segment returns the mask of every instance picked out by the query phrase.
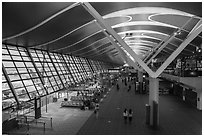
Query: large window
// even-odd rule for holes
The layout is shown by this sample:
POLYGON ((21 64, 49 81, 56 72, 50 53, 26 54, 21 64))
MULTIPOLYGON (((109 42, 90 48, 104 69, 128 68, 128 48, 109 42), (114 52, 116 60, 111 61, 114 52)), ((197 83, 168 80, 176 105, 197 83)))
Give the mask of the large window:
MULTIPOLYGON (((82 70, 83 76, 84 74, 85 79, 88 79, 88 73, 86 71, 82 60, 84 59, 80 58, 79 59, 79 64, 82 70)), ((87 71, 88 71, 88 70, 87 69, 87 71)))
POLYGON ((12 46, 3 44, 2 49, 2 58, 3 66, 5 69, 4 73, 2 73, 2 104, 3 108, 9 107, 16 103, 13 93, 16 95, 19 102, 28 101, 32 99, 37 96, 43 96, 60 90, 64 88, 64 86, 68 86, 72 84, 76 84, 93 76, 93 72, 101 71, 106 64, 86 59, 72 56, 68 55, 64 55, 57 53, 49 53, 46 51, 38 49, 27 49, 23 47, 12 46), (4 75, 8 76, 9 82, 14 89, 14 91, 12 92, 4 75))
POLYGON ((71 56, 67 55, 64 55, 65 59, 65 60, 70 70, 72 75, 74 78, 75 83, 77 83, 81 81, 81 78, 75 65, 71 56))
POLYGON ((88 67, 90 71, 90 75, 88 75, 92 77, 94 72, 93 71, 90 61, 87 59, 85 59, 85 61, 87 65, 87 67, 88 67))
POLYGON ((59 74, 61 79, 65 85, 65 86, 70 85, 71 85, 72 81, 73 81, 69 71, 67 67, 63 58, 62 59, 62 55, 55 53, 50 53, 50 55, 54 63, 59 74))
POLYGON ((75 63, 79 71, 79 73, 83 80, 84 79, 85 81, 86 77, 85 74, 81 65, 80 58, 78 57, 74 57, 75 61, 75 63))
POLYGON ((3 73, 2 74, 2 107, 3 109, 11 106, 15 104, 16 102, 16 101, 13 95, 6 79, 3 73))
POLYGON ((83 67, 85 72, 86 72, 88 78, 90 78, 92 76, 91 69, 89 67, 87 60, 83 58, 81 58, 81 63, 83 67))
POLYGON ((43 83, 43 84, 47 89, 48 93, 51 93, 58 90, 63 88, 63 87, 60 80, 54 67, 49 57, 47 52, 46 51, 36 50, 30 50, 31 55, 33 59, 35 62, 36 66, 38 69, 42 79, 43 83))
POLYGON ((3 64, 8 75, 14 88, 17 95, 18 95, 19 101, 26 101, 32 99, 36 96, 40 96, 39 95, 38 89, 40 92, 41 87, 39 87, 38 82, 39 81, 40 81, 31 61, 29 57, 25 48, 9 46, 3 45, 2 49, 3 59, 3 64))
POLYGON ((96 61, 90 60, 90 64, 91 64, 93 69, 95 73, 97 72, 97 68, 95 62, 96 61))

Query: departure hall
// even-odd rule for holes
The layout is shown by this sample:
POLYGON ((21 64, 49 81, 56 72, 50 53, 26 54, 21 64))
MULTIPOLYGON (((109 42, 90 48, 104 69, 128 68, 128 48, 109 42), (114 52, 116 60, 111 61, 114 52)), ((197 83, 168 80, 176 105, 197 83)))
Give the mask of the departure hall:
POLYGON ((2 135, 202 135, 202 2, 2 2, 2 135))

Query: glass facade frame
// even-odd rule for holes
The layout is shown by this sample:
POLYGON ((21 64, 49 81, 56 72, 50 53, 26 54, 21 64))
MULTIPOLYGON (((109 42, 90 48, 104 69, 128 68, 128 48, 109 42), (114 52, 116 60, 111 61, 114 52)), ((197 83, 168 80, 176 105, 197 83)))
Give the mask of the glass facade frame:
POLYGON ((18 46, 8 45, 2 44, 2 61, 6 74, 2 73, 2 109, 10 108, 9 107, 17 102, 21 102, 33 100, 34 97, 43 96, 57 92, 63 89, 67 86, 73 85, 90 78, 93 76, 93 73, 101 72, 110 67, 108 63, 96 61, 90 59, 57 53, 53 52, 49 52, 44 50, 29 48, 29 49, 24 47, 18 46), (6 81, 5 75, 8 76, 10 83, 13 87, 13 93, 11 90, 7 80, 6 81), (46 85, 46 90, 44 89, 46 85))

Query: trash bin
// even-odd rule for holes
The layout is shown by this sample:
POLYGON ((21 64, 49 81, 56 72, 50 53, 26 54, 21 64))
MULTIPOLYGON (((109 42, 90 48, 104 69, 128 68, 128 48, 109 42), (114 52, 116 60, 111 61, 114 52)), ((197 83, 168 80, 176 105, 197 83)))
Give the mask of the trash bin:
POLYGON ((150 123, 150 105, 148 104, 145 105, 146 109, 146 124, 149 125, 150 123))

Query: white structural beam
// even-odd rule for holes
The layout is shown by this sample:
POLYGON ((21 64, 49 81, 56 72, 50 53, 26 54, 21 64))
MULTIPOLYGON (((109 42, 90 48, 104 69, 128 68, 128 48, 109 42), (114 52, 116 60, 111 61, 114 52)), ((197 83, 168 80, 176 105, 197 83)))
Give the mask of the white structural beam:
POLYGON ((154 72, 145 64, 133 50, 124 42, 121 38, 111 27, 112 26, 107 25, 104 20, 101 16, 88 2, 85 2, 81 4, 97 21, 101 27, 107 31, 110 35, 112 35, 113 38, 116 39, 117 42, 132 56, 136 62, 138 62, 139 65, 143 67, 142 68, 152 77, 156 77, 154 75, 154 72))
POLYGON ((200 24, 198 27, 193 30, 183 42, 167 59, 160 67, 155 73, 155 76, 158 77, 171 62, 176 58, 189 43, 198 35, 202 32, 202 23, 199 22, 200 24))
MULTIPOLYGON (((163 41, 161 41, 161 42, 156 48, 157 52, 156 50, 156 52, 147 62, 147 66, 152 60, 153 59, 165 48, 168 43, 170 43, 170 41, 175 37, 173 36, 177 35, 175 31, 174 33, 169 36, 171 37, 166 37, 168 38, 163 41), (157 49, 159 47, 158 51, 157 49)), ((177 32, 180 32, 193 18, 192 16, 190 19, 177 30, 177 32)))
POLYGON ((202 25, 202 20, 201 18, 197 24, 196 24, 188 35, 188 37, 191 33, 191 32, 195 31, 193 30, 195 29, 199 26, 202 25))
MULTIPOLYGON (((168 40, 165 41, 164 44, 162 40, 161 43, 155 49, 154 48, 152 52, 156 51, 155 54, 147 61, 147 66, 152 61, 152 59, 154 59, 166 46, 174 38, 174 35, 171 35, 170 37, 168 37, 168 40), (159 47, 159 49, 157 49, 159 47), (163 43, 163 44, 162 43, 163 43), (162 45, 161 44, 162 44, 162 45)), ((151 55, 151 53, 149 54, 148 58, 151 55)))
POLYGON ((104 29, 104 27, 103 29, 97 21, 96 24, 97 24, 100 29, 101 27, 101 29, 106 36, 110 41, 115 48, 116 48, 119 53, 120 56, 123 60, 124 61, 129 65, 134 67, 136 69, 140 71, 143 71, 134 63, 136 62, 134 62, 130 59, 131 58, 127 56, 127 55, 119 46, 113 39, 104 29))

